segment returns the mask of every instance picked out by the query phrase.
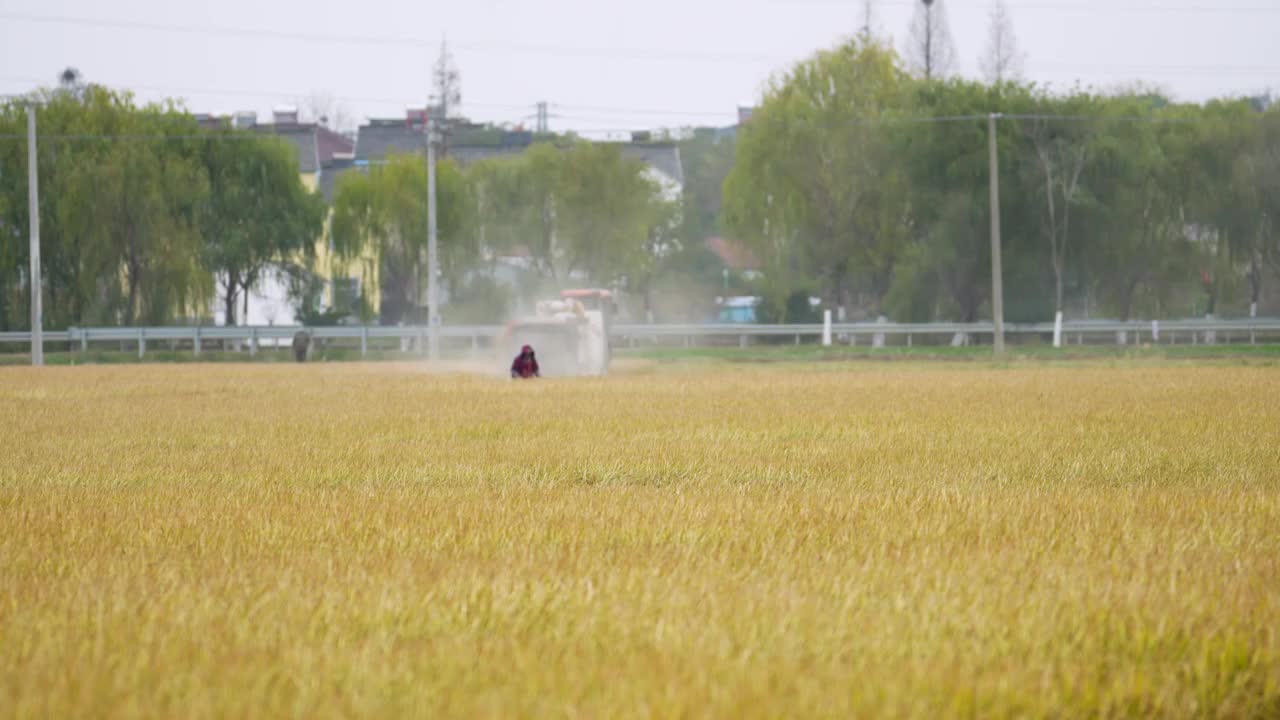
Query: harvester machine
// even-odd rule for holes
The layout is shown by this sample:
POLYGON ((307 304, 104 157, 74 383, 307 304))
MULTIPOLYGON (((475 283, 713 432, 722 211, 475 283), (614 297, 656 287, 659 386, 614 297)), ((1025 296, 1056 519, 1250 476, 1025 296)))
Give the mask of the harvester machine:
POLYGON ((616 308, 612 293, 607 289, 564 290, 558 299, 538 302, 534 315, 509 323, 498 345, 506 362, 510 361, 524 345, 531 345, 536 353, 543 377, 602 376, 607 374, 611 360, 609 336, 612 319, 616 308))

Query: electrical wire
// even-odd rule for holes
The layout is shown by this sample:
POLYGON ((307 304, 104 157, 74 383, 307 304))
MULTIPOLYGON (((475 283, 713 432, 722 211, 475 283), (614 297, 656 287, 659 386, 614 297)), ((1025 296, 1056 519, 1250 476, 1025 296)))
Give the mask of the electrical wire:
MULTIPOLYGON (((438 47, 438 42, 403 36, 366 36, 294 32, 214 25, 189 25, 4 11, 0 13, 0 19, 22 22, 184 34, 200 34, 261 39, 431 49, 438 47)), ((454 43, 450 47, 469 52, 508 54, 539 54, 572 58, 588 57, 609 59, 671 62, 768 63, 786 62, 789 58, 778 55, 732 51, 713 51, 645 48, 604 48, 552 46, 532 44, 500 45, 484 43, 454 43)), ((1013 9, 1030 9, 1099 12, 1104 11, 1149 12, 1280 13, 1280 6, 1140 5, 1122 5, 1109 3, 1104 6, 1085 7, 1069 5, 1039 3, 1018 6, 1013 9)), ((892 3, 906 6, 912 3, 892 3)))

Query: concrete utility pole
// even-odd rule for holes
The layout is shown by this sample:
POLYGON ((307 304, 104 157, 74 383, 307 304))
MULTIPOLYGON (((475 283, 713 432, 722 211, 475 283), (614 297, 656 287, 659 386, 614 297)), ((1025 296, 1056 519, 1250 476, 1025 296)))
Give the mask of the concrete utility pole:
POLYGON ((1000 114, 993 113, 989 115, 988 131, 989 143, 989 172, 990 184, 992 301, 994 332, 994 353, 1001 356, 1005 351, 1004 334, 1001 241, 998 157, 997 124, 1000 114))
POLYGON ((437 285, 438 265, 437 236, 437 214, 436 159, 438 138, 435 113, 431 113, 428 118, 428 234, 428 315, 429 335, 428 339, 429 359, 435 361, 439 359, 439 325, 437 285))
POLYGON ((31 322, 31 357, 33 366, 42 366, 44 362, 43 352, 41 272, 37 153, 36 136, 36 106, 30 103, 27 108, 28 124, 28 161, 30 248, 31 322))

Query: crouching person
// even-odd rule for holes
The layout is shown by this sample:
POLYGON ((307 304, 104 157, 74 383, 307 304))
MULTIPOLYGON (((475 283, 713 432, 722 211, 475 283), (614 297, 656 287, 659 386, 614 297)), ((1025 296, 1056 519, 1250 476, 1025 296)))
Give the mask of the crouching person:
POLYGON ((513 379, 528 379, 540 377, 540 369, 534 351, 530 345, 524 345, 520 354, 515 358, 511 366, 510 374, 513 379))

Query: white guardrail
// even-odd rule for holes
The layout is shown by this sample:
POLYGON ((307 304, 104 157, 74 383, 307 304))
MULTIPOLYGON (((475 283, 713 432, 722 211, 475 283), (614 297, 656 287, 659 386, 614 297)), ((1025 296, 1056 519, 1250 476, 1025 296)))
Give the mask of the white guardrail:
MULTIPOLYGON (((428 328, 424 326, 344 326, 305 328, 298 326, 236 326, 230 327, 178 326, 170 327, 123 327, 77 328, 44 332, 45 344, 67 343, 68 350, 86 352, 92 343, 110 343, 136 348, 140 357, 145 355, 148 343, 190 350, 195 354, 232 343, 253 354, 262 346, 287 348, 298 330, 307 330, 315 341, 359 347, 363 356, 374 346, 394 346, 403 351, 425 351, 428 328)), ((1061 332, 1064 345, 1091 342, 1185 344, 1229 342, 1280 342, 1280 317, 1235 320, 1199 319, 1168 321, 1129 321, 1083 320, 1063 322, 1061 332)), ((614 325, 610 331, 615 345, 636 347, 641 343, 677 341, 687 347, 697 344, 698 338, 737 338, 739 346, 747 346, 752 337, 792 337, 797 345, 805 338, 823 338, 824 324, 765 325, 755 324, 656 324, 652 325, 614 325)), ((994 334, 992 323, 868 323, 832 323, 830 330, 834 343, 856 345, 863 341, 879 347, 890 336, 901 337, 909 346, 916 337, 942 337, 955 345, 994 334)), ((441 326, 440 337, 456 346, 468 340, 473 351, 499 337, 506 327, 501 325, 441 326)), ((1051 323, 1005 324, 1005 336, 1052 336, 1056 327, 1051 323)), ((30 344, 29 331, 0 332, 0 346, 30 344)))

